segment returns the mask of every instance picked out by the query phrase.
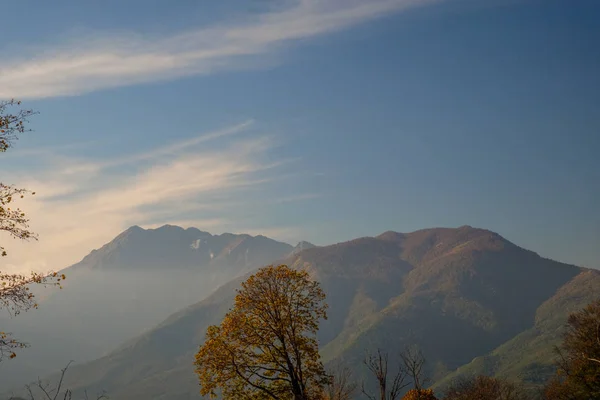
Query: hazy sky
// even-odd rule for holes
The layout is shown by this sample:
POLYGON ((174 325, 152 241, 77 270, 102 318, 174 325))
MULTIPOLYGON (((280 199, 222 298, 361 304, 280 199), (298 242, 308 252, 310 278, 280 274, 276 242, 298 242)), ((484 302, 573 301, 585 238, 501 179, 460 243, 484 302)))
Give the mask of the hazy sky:
POLYGON ((101 2, 56 0, 51 2, 17 1, 3 3, 0 68, 0 98, 18 97, 40 113, 31 120, 31 128, 12 151, 0 156, 0 180, 37 190, 36 198, 22 202, 41 238, 37 243, 8 242, 9 257, 0 260, 0 269, 55 269, 68 266, 133 224, 150 227, 167 223, 193 226, 215 233, 227 231, 257 233, 292 242, 305 239, 322 245, 390 230, 409 231, 427 227, 469 225, 491 229, 522 246, 557 260, 600 267, 600 49, 600 3, 596 0, 284 0, 212 1, 106 0, 101 2))

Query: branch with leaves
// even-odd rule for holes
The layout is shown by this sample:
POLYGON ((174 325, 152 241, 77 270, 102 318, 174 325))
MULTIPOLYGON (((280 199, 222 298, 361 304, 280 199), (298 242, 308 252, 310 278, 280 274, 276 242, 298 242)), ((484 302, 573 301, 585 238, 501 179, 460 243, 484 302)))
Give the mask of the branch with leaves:
POLYGON ((561 347, 556 349, 558 357, 556 362, 557 370, 555 375, 546 386, 545 393, 545 398, 551 400, 563 400, 600 398, 600 299, 591 303, 583 309, 574 313, 569 316, 561 347))
MULTIPOLYGON (((32 292, 30 286, 36 284, 40 284, 46 286, 58 286, 62 288, 61 284, 66 277, 64 274, 60 275, 55 272, 44 275, 36 273, 31 273, 30 275, 10 274, 5 274, 0 272, 0 309, 6 309, 11 316, 17 315, 25 311, 38 308, 38 305, 32 292)), ((13 359, 16 355, 15 350, 27 347, 27 344, 14 338, 11 333, 5 332, 0 332, 0 362, 6 357, 13 359)))
POLYGON ((0 103, 0 152, 5 152, 8 148, 12 146, 12 142, 17 139, 18 134, 28 131, 25 127, 25 123, 28 122, 28 117, 37 113, 32 110, 28 110, 20 109, 14 113, 9 112, 10 109, 14 107, 20 107, 21 101, 14 100, 2 101, 0 103))
MULTIPOLYGON (((54 272, 46 274, 32 273, 28 275, 4 273, 0 270, 0 309, 6 309, 13 316, 38 306, 31 289, 32 285, 36 284, 60 286, 65 277, 54 272)), ((37 237, 30 229, 24 211, 14 206, 15 200, 24 198, 28 194, 35 195, 33 192, 0 182, 0 233, 6 233, 10 238, 22 240, 37 239, 37 237)), ((14 100, 0 102, 0 152, 4 152, 11 147, 18 134, 28 131, 25 125, 27 118, 37 113, 31 110, 21 109, 21 102, 14 100), (13 108, 19 109, 12 113, 13 108)), ((15 350, 28 345, 15 339, 9 333, 0 331, 0 361, 6 357, 11 358, 16 357, 15 350)), ((6 249, 0 245, 0 256, 7 256, 6 249)))
MULTIPOLYGON (((22 209, 11 207, 16 198, 23 198, 28 194, 35 195, 35 192, 30 192, 25 189, 22 189, 0 183, 0 231, 6 232, 15 239, 27 240, 32 239, 37 239, 37 237, 29 228, 28 221, 22 209)), ((5 248, 0 245, 0 256, 7 256, 5 248)))
MULTIPOLYGON (((24 240, 37 238, 29 229, 28 220, 23 212, 18 208, 14 208, 11 204, 18 198, 22 198, 28 194, 36 194, 27 190, 8 185, 0 182, 0 231, 6 232, 15 239, 20 239, 24 240)), ((0 102, 0 152, 4 152, 8 150, 16 139, 18 134, 26 131, 25 125, 26 119, 36 113, 31 110, 26 110, 20 109, 14 113, 9 112, 12 107, 20 107, 21 101, 12 100, 0 102)), ((5 256, 7 255, 4 247, 0 246, 0 255, 5 256)))

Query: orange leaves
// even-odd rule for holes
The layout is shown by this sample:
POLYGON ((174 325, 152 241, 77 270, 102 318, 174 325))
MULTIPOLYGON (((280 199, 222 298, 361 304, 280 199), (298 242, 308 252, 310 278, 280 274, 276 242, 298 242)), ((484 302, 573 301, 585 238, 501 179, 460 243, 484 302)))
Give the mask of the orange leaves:
POLYGON ((29 286, 33 284, 52 285, 52 286, 59 285, 60 279, 55 279, 57 273, 50 273, 45 275, 37 273, 31 273, 29 276, 20 274, 4 274, 0 271, 0 308, 7 308, 15 314, 27 309, 36 307, 37 305, 33 300, 34 296, 31 292, 29 286))
MULTIPOLYGON (((29 229, 28 220, 23 212, 18 208, 15 209, 7 206, 14 202, 15 196, 22 199, 25 195, 29 193, 27 190, 18 188, 0 183, 0 231, 4 231, 15 238, 26 240, 33 238, 35 239, 35 235, 29 229)), ((4 133, 0 134, 0 151, 5 151, 10 145, 10 134, 11 130, 6 128, 11 126, 11 118, 1 115, 6 103, 0 103, 0 126, 5 128, 4 133)), ((0 256, 7 256, 6 250, 0 245, 0 256)))
POLYGON ((311 280, 305 271, 296 271, 284 265, 264 267, 248 278, 237 293, 233 307, 218 326, 209 327, 206 334, 206 341, 197 354, 195 363, 201 386, 201 395, 214 395, 218 390, 225 399, 252 398, 289 398, 293 394, 305 400, 314 390, 318 390, 328 379, 320 361, 316 336, 320 319, 326 318, 325 296, 318 283, 311 280))
POLYGON ((432 389, 411 389, 403 396, 402 400, 437 400, 432 389))
MULTIPOLYGON (((12 203, 17 195, 21 200, 29 192, 24 189, 19 189, 12 186, 0 183, 0 231, 4 231, 15 238, 22 239, 26 239, 35 238, 35 235, 28 229, 27 220, 24 213, 19 209, 11 209, 8 205, 12 203)), ((14 115, 7 111, 12 107, 21 105, 20 101, 12 100, 0 102, 0 152, 4 152, 12 145, 12 141, 16 138, 16 134, 25 132, 24 124, 29 116, 35 114, 30 110, 19 110, 14 115)), ((7 256, 6 250, 0 245, 0 256, 7 256)))
MULTIPOLYGON (((55 281, 56 273, 51 276, 45 276, 34 273, 29 276, 14 274, 3 274, 0 270, 0 309, 4 308, 14 315, 32 308, 38 307, 28 286, 32 284, 58 284, 60 279, 55 281)), ((26 240, 36 238, 35 234, 29 230, 28 221, 24 212, 12 205, 16 199, 23 199, 29 191, 0 183, 0 230, 17 239, 26 240)), ((11 100, 9 101, 0 101, 0 152, 4 152, 12 146, 12 141, 17 138, 17 134, 25 132, 25 123, 28 117, 35 113, 30 110, 17 110, 15 114, 8 111, 13 107, 20 106, 21 101, 11 100)), ((25 347, 25 344, 9 338, 8 334, 0 333, 0 361, 7 353, 12 360, 16 355, 11 349, 25 347)), ((0 256, 7 256, 6 249, 0 245, 0 256)))
POLYGON ((460 400, 483 399, 497 399, 520 400, 526 400, 531 399, 531 395, 522 385, 498 378, 480 375, 474 377, 458 379, 451 383, 446 389, 444 400, 460 400))
MULTIPOLYGON (((14 201, 14 196, 17 195, 21 197, 28 193, 26 190, 17 188, 0 183, 0 231, 4 231, 15 238, 25 240, 32 239, 30 238, 36 239, 34 233, 29 230, 28 220, 20 209, 13 209, 7 206, 14 201)), ((5 257, 7 254, 4 247, 0 246, 0 254, 5 257)))
POLYGON ((583 309, 570 315, 568 319, 568 323, 557 362, 558 369, 556 375, 547 386, 545 395, 549 399, 578 398, 600 398, 600 300, 596 300, 583 309))
POLYGON ((17 341, 11 338, 9 333, 4 332, 0 332, 0 360, 8 354, 9 359, 12 359, 16 357, 16 353, 12 349, 22 348, 26 347, 26 344, 17 341))

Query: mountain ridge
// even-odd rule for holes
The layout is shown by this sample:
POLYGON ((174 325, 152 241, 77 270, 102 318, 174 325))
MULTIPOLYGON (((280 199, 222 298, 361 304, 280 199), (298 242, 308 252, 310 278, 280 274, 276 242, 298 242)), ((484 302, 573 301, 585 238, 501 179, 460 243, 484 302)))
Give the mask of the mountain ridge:
POLYGON ((82 269, 112 269, 126 265, 130 269, 140 268, 145 269, 163 267, 165 262, 169 260, 178 260, 177 268, 193 268, 199 265, 237 266, 245 269, 261 265, 276 255, 283 257, 291 253, 295 249, 291 245, 259 235, 225 233, 216 235, 192 227, 185 229, 178 226, 168 224, 152 229, 145 229, 135 225, 123 231, 112 240, 98 249, 94 249, 79 262, 62 271, 74 271, 82 269), (269 257, 263 257, 254 254, 261 251, 268 251, 269 257))
MULTIPOLYGON (((365 237, 332 245, 305 249, 279 260, 293 267, 305 269, 320 282, 328 297, 330 319, 322 323, 319 334, 324 360, 328 363, 343 361, 358 366, 365 351, 381 346, 393 354, 407 344, 417 344, 429 360, 429 373, 437 383, 478 357, 484 356, 534 328, 538 314, 546 321, 551 313, 540 313, 538 309, 547 303, 555 307, 570 293, 561 289, 570 285, 580 289, 586 280, 576 278, 585 272, 600 277, 600 271, 591 272, 576 266, 546 259, 509 241, 492 231, 465 226, 458 228, 432 228, 409 233, 385 232, 375 237, 365 237), (555 295, 559 298, 548 303, 555 295)), ((235 290, 249 272, 221 286, 208 297, 173 314, 152 329, 106 356, 72 369, 68 383, 76 389, 108 390, 114 399, 141 399, 146 398, 197 399, 197 382, 190 364, 208 325, 218 323, 233 301, 235 290)), ((540 331, 520 344, 522 351, 541 337, 556 343, 557 336, 545 331, 540 331)), ((581 296, 573 300, 573 307, 584 305, 581 296)), ((592 288, 600 290, 600 280, 593 279, 592 288)))

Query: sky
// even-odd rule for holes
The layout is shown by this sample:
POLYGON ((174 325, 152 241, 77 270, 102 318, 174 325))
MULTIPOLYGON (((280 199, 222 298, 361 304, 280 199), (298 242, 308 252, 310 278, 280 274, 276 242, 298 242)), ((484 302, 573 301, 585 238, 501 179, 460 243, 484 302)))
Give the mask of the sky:
POLYGON ((165 224, 192 226, 212 233, 237 232, 260 234, 292 243, 305 240, 324 245, 391 230, 406 232, 432 227, 469 225, 494 230, 513 242, 549 258, 590 267, 600 267, 600 73, 600 2, 593 0, 292 0, 205 1, 111 0, 100 2, 30 1, 3 3, 3 15, 0 66, 0 99, 16 98, 40 113, 30 119, 30 128, 8 153, 0 155, 0 181, 34 190, 36 195, 20 201, 40 239, 25 244, 1 236, 10 255, 0 260, 0 269, 14 271, 60 269, 78 261, 131 225, 153 228, 165 224))

